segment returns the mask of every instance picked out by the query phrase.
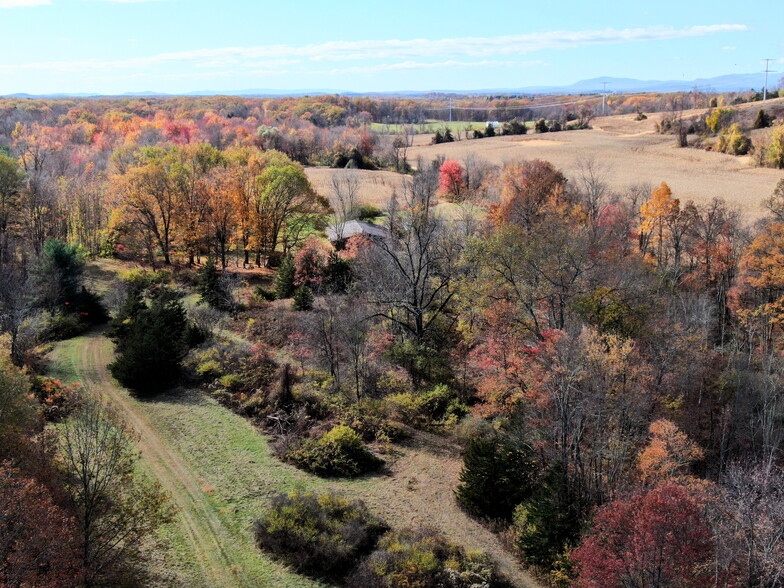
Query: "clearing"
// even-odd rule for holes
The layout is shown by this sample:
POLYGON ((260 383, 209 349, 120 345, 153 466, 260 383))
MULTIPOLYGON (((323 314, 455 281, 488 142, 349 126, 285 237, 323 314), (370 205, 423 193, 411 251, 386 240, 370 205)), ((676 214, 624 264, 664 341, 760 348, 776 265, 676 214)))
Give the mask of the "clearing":
POLYGON ((113 359, 113 344, 99 331, 57 344, 51 353, 51 375, 67 382, 80 381, 85 387, 114 405, 139 435, 144 468, 170 493, 179 511, 176 522, 161 533, 162 538, 153 550, 156 585, 207 587, 314 587, 324 585, 294 574, 258 550, 254 544, 251 531, 252 520, 264 510, 272 493, 297 489, 320 491, 332 489, 361 500, 395 527, 426 524, 440 529, 447 537, 469 549, 487 552, 497 559, 500 569, 520 588, 534 588, 539 584, 507 553, 495 535, 459 510, 452 495, 462 463, 456 448, 440 438, 422 434, 404 446, 395 446, 396 456, 385 475, 351 480, 324 480, 282 463, 271 455, 266 438, 245 419, 229 411, 202 392, 179 389, 146 401, 132 397, 112 379, 106 366, 113 359))
MULTIPOLYGON (((633 184, 649 184, 654 188, 664 181, 668 183, 675 197, 684 202, 690 200, 702 205, 717 197, 722 198, 742 211, 747 220, 755 220, 765 214, 760 203, 772 194, 779 180, 784 179, 784 171, 754 167, 751 156, 738 157, 694 148, 683 149, 675 146, 675 136, 656 134, 655 125, 665 113, 653 113, 645 120, 636 122, 634 114, 596 118, 592 122, 593 129, 545 134, 505 136, 430 145, 431 134, 416 135, 407 153, 408 160, 414 165, 419 157, 426 163, 440 156, 461 161, 471 154, 495 165, 521 159, 541 159, 549 161, 572 177, 577 176, 579 161, 592 158, 602 168, 606 182, 612 190, 621 192, 633 184)), ((359 200, 383 207, 392 191, 400 185, 401 175, 392 172, 354 171, 361 178, 359 200)), ((346 171, 326 168, 308 168, 307 173, 317 190, 323 194, 329 194, 328 187, 332 177, 346 171)), ((763 103, 756 102, 738 106, 739 110, 766 108, 784 104, 784 97, 763 103)), ((704 114, 707 110, 684 111, 684 117, 704 114)), ((751 133, 756 137, 769 131, 762 130, 751 133)))

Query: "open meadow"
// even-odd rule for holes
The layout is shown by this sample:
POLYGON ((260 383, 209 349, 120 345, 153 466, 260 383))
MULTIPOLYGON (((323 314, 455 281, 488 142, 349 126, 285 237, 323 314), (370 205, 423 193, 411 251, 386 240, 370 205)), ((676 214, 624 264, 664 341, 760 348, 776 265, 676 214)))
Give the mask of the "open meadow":
MULTIPOLYGON (((596 118, 592 122, 593 129, 553 133, 495 137, 430 145, 431 135, 416 135, 407 154, 410 163, 415 166, 418 159, 428 162, 440 157, 462 161, 470 155, 499 166, 511 161, 523 159, 543 159, 563 170, 568 177, 576 176, 581 161, 593 159, 602 170, 603 179, 613 191, 620 192, 634 184, 650 184, 653 188, 665 180, 675 196, 683 202, 707 203, 714 198, 721 198, 740 209, 747 220, 752 221, 762 216, 761 202, 771 195, 778 181, 784 178, 782 170, 754 167, 752 156, 735 156, 693 148, 677 148, 674 135, 657 134, 655 126, 663 113, 657 113, 637 122, 634 114, 596 118)), ((361 178, 359 200, 382 207, 403 178, 394 172, 352 171, 361 178)), ((328 195, 331 178, 343 171, 327 168, 308 168, 308 177, 320 193, 328 195)), ((705 110, 684 111, 684 117, 698 115, 705 110)), ((770 101, 770 106, 784 104, 784 98, 770 101)), ((752 103, 738 108, 758 109, 760 105, 752 103)), ((755 131, 756 136, 767 131, 755 131)))

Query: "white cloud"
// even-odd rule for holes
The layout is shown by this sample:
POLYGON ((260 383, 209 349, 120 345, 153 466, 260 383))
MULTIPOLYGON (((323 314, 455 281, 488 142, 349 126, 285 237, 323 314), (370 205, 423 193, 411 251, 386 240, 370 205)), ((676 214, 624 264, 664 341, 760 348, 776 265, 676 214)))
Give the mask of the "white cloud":
POLYGON ((51 0, 0 0, 0 9, 5 8, 27 7, 31 7, 45 5, 51 5, 51 0))
MULTIPOLYGON (((307 45, 269 45, 190 50, 116 60, 89 59, 65 62, 59 61, 0 66, 0 72, 10 72, 22 70, 59 71, 84 71, 134 69, 146 69, 169 64, 189 65, 205 69, 218 68, 269 70, 268 64, 286 66, 305 60, 313 62, 340 61, 396 60, 392 64, 369 66, 374 68, 401 69, 466 66, 459 58, 478 58, 484 60, 476 62, 489 66, 492 58, 509 58, 544 50, 558 50, 596 45, 669 40, 748 31, 748 26, 737 24, 720 24, 678 28, 657 26, 629 29, 613 29, 578 31, 555 31, 491 37, 474 37, 437 39, 336 41, 307 45), (414 60, 441 59, 441 66, 414 60)), ((42 0, 0 0, 0 2, 33 2, 42 0)), ((143 1, 139 0, 101 0, 106 1, 143 1)))
POLYGON ((363 74, 405 70, 428 69, 460 68, 471 67, 524 67, 543 66, 548 64, 542 61, 517 62, 513 61, 493 61, 465 62, 450 60, 451 61, 433 62, 414 62, 410 61, 387 64, 381 64, 365 66, 358 66, 342 68, 337 68, 329 70, 318 70, 307 72, 311 74, 324 75, 363 74))
POLYGON ((724 51, 734 51, 738 48, 735 46, 723 46, 722 49, 724 51))

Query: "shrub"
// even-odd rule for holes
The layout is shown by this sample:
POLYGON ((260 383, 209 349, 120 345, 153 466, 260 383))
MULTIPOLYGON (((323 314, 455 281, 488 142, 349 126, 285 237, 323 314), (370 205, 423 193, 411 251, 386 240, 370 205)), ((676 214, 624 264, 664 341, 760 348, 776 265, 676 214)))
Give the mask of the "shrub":
POLYGON ((85 332, 90 326, 77 315, 68 313, 57 312, 50 317, 42 334, 43 338, 50 341, 57 341, 64 340, 75 337, 85 332))
POLYGON ((734 117, 735 113, 735 110, 727 108, 718 107, 712 110, 709 115, 705 118, 705 122, 712 133, 717 133, 729 125, 734 117))
POLYGON ((776 127, 771 134, 770 141, 765 150, 765 162, 767 166, 782 169, 784 169, 784 123, 776 127))
POLYGON ((292 305, 292 309, 296 311, 308 311, 313 309, 313 294, 311 289, 305 285, 300 285, 294 292, 292 305))
POLYGON ((65 385, 59 380, 46 377, 38 377, 34 382, 33 389, 36 399, 41 406, 44 418, 50 422, 60 422, 66 418, 81 405, 82 399, 78 383, 71 386, 65 385))
POLYGON ((502 127, 502 135, 523 135, 527 133, 527 126, 516 118, 511 121, 503 124, 502 127))
POLYGON ((317 475, 327 477, 355 477, 378 469, 385 462, 368 451, 360 436, 348 426, 338 425, 330 430, 317 440, 307 440, 301 448, 294 451, 288 456, 296 465, 317 475))
POLYGON ((463 457, 464 463, 460 478, 461 482, 455 492, 457 501, 464 510, 474 516, 511 521, 516 506, 532 497, 536 482, 536 464, 529 451, 516 446, 507 439, 499 436, 473 438, 466 447, 463 457))
POLYGON ((487 555, 476 552, 467 553, 460 547, 447 541, 433 528, 388 532, 378 543, 378 547, 346 581, 349 588, 421 588, 438 587, 461 588, 488 588, 508 585, 499 578, 492 560, 487 555))
POLYGON ((459 399, 455 392, 445 385, 437 385, 432 391, 423 394, 411 392, 406 392, 390 395, 384 401, 384 408, 388 415, 393 419, 415 427, 424 427, 435 423, 444 424, 454 424, 469 412, 470 408, 459 399))
POLYGON ((760 129, 769 127, 772 123, 774 118, 766 113, 764 109, 760 109, 757 114, 752 129, 760 129))
POLYGON ((355 213, 356 217, 358 220, 371 222, 380 217, 384 214, 379 208, 370 204, 361 204, 356 208, 355 213))
POLYGON ((549 129, 546 120, 543 118, 541 118, 536 121, 535 125, 535 129, 536 133, 545 133, 549 131, 549 129))
POLYGON ((258 299, 270 302, 276 300, 277 296, 275 290, 271 289, 261 286, 257 286, 254 290, 254 294, 256 297, 258 299))
POLYGON ((716 145, 716 150, 731 155, 744 155, 748 153, 751 148, 751 140, 743 134, 738 124, 734 123, 727 129, 722 130, 716 145))
POLYGON ((354 567, 358 559, 372 551, 379 538, 388 528, 385 522, 371 514, 363 503, 331 493, 316 495, 312 493, 293 492, 274 496, 269 510, 255 522, 253 529, 257 544, 260 548, 273 553, 299 572, 311 575, 339 579, 354 567))

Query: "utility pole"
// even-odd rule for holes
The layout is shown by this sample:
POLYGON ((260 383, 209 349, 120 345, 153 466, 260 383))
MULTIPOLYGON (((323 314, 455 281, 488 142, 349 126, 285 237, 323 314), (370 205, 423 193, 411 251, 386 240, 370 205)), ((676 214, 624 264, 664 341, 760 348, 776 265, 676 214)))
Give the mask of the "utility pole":
POLYGON ((449 122, 452 122, 452 99, 450 96, 449 101, 449 122))
POLYGON ((773 73, 773 71, 769 69, 769 63, 775 59, 768 58, 763 60, 766 62, 765 71, 764 69, 765 77, 765 81, 763 95, 763 101, 767 100, 768 73, 773 73))
POLYGON ((606 117, 606 98, 607 94, 606 92, 606 88, 609 82, 600 82, 603 84, 602 103, 602 115, 606 117))

